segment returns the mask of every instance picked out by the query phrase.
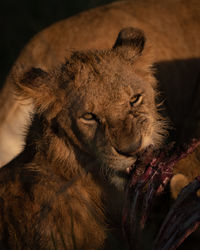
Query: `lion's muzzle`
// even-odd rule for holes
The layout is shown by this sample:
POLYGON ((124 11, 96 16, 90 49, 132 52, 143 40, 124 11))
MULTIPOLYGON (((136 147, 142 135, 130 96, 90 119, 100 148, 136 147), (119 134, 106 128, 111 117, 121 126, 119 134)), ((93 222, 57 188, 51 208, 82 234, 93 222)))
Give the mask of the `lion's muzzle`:
MULTIPOLYGON (((118 153, 129 157, 129 156, 133 156, 134 155, 141 149, 142 144, 142 140, 141 136, 138 140, 134 140, 134 138, 130 143, 124 144, 119 145, 119 143, 116 147, 115 145, 115 149, 118 153)), ((129 137, 129 139, 128 142, 130 139, 129 137)))

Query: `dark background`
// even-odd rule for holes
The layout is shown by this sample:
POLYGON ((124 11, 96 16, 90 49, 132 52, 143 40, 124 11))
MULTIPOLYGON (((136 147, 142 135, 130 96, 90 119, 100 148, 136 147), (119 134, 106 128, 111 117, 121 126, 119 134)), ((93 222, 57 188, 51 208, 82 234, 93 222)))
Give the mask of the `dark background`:
POLYGON ((2 86, 6 76, 17 57, 24 46, 29 40, 32 36, 41 30, 55 22, 73 15, 81 11, 85 10, 101 5, 112 2, 117 0, 0 0, 0 86, 2 86))

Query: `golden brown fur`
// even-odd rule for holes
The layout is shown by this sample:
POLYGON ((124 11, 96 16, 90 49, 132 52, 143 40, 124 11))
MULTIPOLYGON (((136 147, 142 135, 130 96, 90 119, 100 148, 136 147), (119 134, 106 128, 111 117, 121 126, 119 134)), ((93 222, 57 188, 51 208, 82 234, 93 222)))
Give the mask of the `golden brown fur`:
POLYGON ((1 204, 0 237, 0 249, 55 249, 64 249, 65 244, 67 249, 99 249, 103 246, 109 227, 108 223, 111 217, 106 218, 106 214, 112 212, 105 199, 109 199, 104 183, 112 183, 122 190, 127 178, 127 169, 133 165, 139 152, 150 145, 159 146, 165 134, 165 121, 158 115, 155 101, 156 95, 156 81, 152 74, 151 66, 149 60, 149 48, 145 46, 145 38, 142 31, 132 28, 127 28, 121 31, 113 48, 108 50, 84 51, 75 51, 67 58, 65 64, 49 72, 34 68, 22 75, 16 70, 13 74, 16 80, 15 87, 20 98, 33 101, 36 110, 26 140, 26 145, 22 153, 0 170, 0 200, 1 204))
MULTIPOLYGON (((170 0, 164 1, 156 0, 131 0, 133 1, 117 2, 91 10, 85 12, 65 20, 56 23, 36 35, 27 45, 21 53, 16 63, 18 73, 26 71, 31 67, 40 67, 45 70, 55 67, 64 62, 66 55, 72 47, 77 50, 90 49, 106 49, 112 46, 118 33, 121 28, 131 26, 141 28, 145 33, 147 37, 147 42, 151 41, 157 69, 159 82, 165 94, 169 114, 174 123, 177 130, 176 133, 182 142, 190 136, 196 136, 200 134, 199 124, 196 120, 196 115, 199 105, 198 101, 193 108, 194 92, 198 97, 199 90, 195 87, 198 83, 199 75, 200 42, 199 35, 200 23, 199 4, 199 0, 193 0, 189 1, 185 0, 170 0), (191 113, 191 105, 194 111, 191 113), (180 92, 176 90, 180 88, 180 92)), ((33 108, 29 105, 24 105, 13 97, 12 90, 12 82, 15 82, 15 78, 11 77, 13 68, 6 81, 4 89, 1 93, 0 104, 0 163, 2 166, 22 150, 23 140, 22 132, 24 125, 28 123, 28 112, 33 108)))
MULTIPOLYGON (((62 124, 63 128, 69 128, 70 124, 65 122, 65 117, 69 118, 72 113, 68 116, 62 113, 58 115, 67 99, 58 85, 65 77, 63 73, 81 67, 81 57, 89 58, 88 62, 93 62, 95 53, 87 52, 71 53, 71 47, 76 50, 93 49, 107 49, 112 47, 120 28, 131 26, 138 27, 144 30, 147 38, 146 52, 134 59, 135 70, 124 62, 119 64, 119 57, 115 60, 111 51, 101 55, 101 60, 107 61, 105 72, 112 73, 111 64, 116 71, 119 67, 125 77, 134 74, 134 80, 143 78, 150 89, 148 98, 154 99, 155 80, 149 67, 151 63, 151 55, 148 49, 150 43, 154 54, 159 80, 166 95, 169 113, 177 129, 176 133, 184 141, 188 136, 199 134, 199 125, 195 121, 199 103, 194 101, 194 111, 190 113, 190 107, 193 103, 193 88, 198 95, 199 90, 195 88, 199 80, 199 58, 200 54, 199 33, 200 20, 198 0, 189 1, 185 0, 153 1, 136 0, 132 1, 115 3, 86 12, 54 24, 34 37, 22 52, 7 79, 0 100, 0 160, 2 165, 11 159, 22 150, 24 139, 24 128, 31 122, 27 114, 33 110, 33 104, 41 116, 35 118, 29 133, 25 150, 12 162, 1 170, 0 179, 1 184, 0 215, 2 216, 0 230, 2 248, 13 249, 23 245, 25 249, 53 249, 54 240, 58 245, 58 249, 63 248, 62 234, 64 234, 66 244, 69 249, 73 249, 75 243, 78 249, 96 249, 102 245, 107 235, 107 219, 112 220, 113 211, 120 225, 120 217, 116 207, 120 208, 120 202, 116 205, 115 200, 116 196, 122 198, 115 188, 104 180, 107 178, 121 188, 124 180, 115 174, 116 168, 120 169, 129 165, 132 160, 126 159, 128 155, 106 158, 103 150, 107 144, 108 155, 113 156, 110 150, 108 141, 98 140, 102 143, 95 145, 95 149, 100 149, 94 157, 94 143, 83 147, 81 138, 76 138, 77 132, 72 129, 78 128, 84 138, 85 129, 80 120, 78 126, 67 129, 69 136, 67 143, 51 133, 57 133, 62 137, 64 130, 56 128, 58 124, 62 124), (23 82, 21 76, 32 67, 41 68, 49 73, 39 74, 38 69, 22 78, 28 80, 23 82), (16 98, 13 94, 13 86, 17 83, 25 98, 16 98), (74 61, 75 68, 66 65, 61 75, 60 65, 65 63, 66 56, 70 62, 74 61), (50 128, 48 123, 54 119, 54 122, 50 128), (96 163, 98 159, 107 162, 96 163), (109 52, 112 56, 108 64, 109 52), (73 235, 77 238, 74 244, 73 235), (110 164, 110 168, 102 168, 110 164), (75 57, 70 59, 72 53, 75 57), (91 155, 95 158, 95 166, 93 159, 91 155), (32 97, 31 102, 27 97, 32 97), (44 128, 46 133, 41 133, 44 128), (100 178, 100 172, 104 177, 100 178)), ((144 128, 149 126, 136 126, 137 132, 141 130, 143 138, 143 147, 153 142, 159 145, 159 123, 153 102, 144 111, 156 121, 153 126, 154 136, 147 136, 144 128)), ((117 121, 119 127, 117 131, 111 129, 111 134, 117 138, 122 135, 120 142, 114 139, 114 146, 120 146, 122 153, 131 142, 132 138, 122 131, 128 131, 128 121, 124 130, 122 121, 117 121)), ((113 107, 117 112, 110 109, 106 109, 111 116, 120 115, 121 120, 125 120, 126 108, 121 108, 117 99, 119 90, 113 86, 106 95, 110 94, 116 102, 113 107)), ((95 72, 95 68, 87 65, 79 80, 87 78, 88 72, 95 72)), ((96 93, 90 92, 96 102, 95 95, 104 93, 105 87, 96 93)), ((93 74, 92 78, 96 84, 100 78, 93 74)), ((126 96, 121 94, 126 90, 122 88, 120 95, 122 99, 126 96)), ((104 99, 99 106, 103 108, 106 103, 104 99)), ((91 132, 87 130, 85 141, 91 132)), ((112 117, 111 122, 115 121, 116 117, 112 117)), ((115 78, 110 75, 107 80, 115 78)), ((80 82, 76 80, 77 88, 80 82)), ((88 87, 89 91, 93 89, 88 87)))

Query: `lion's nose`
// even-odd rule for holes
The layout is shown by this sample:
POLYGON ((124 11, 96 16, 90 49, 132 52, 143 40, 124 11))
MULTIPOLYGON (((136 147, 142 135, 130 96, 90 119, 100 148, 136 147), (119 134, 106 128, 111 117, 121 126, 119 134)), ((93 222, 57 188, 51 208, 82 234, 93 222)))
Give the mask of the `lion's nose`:
POLYGON ((127 145, 119 145, 116 147, 115 148, 116 151, 120 154, 128 156, 132 156, 138 152, 142 145, 142 138, 138 139, 140 140, 134 141, 133 141, 127 145))

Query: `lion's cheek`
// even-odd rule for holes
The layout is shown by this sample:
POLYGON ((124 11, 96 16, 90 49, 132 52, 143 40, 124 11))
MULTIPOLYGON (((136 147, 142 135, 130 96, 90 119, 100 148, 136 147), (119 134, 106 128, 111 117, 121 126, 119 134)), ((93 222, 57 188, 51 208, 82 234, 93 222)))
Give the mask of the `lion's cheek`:
POLYGON ((154 144, 151 136, 146 136, 143 138, 142 149, 143 149, 149 146, 154 144))
POLYGON ((77 136, 80 142, 82 142, 83 145, 87 145, 89 147, 93 147, 95 143, 97 130, 97 125, 95 124, 85 124, 82 122, 78 120, 77 122, 76 133, 77 136))

